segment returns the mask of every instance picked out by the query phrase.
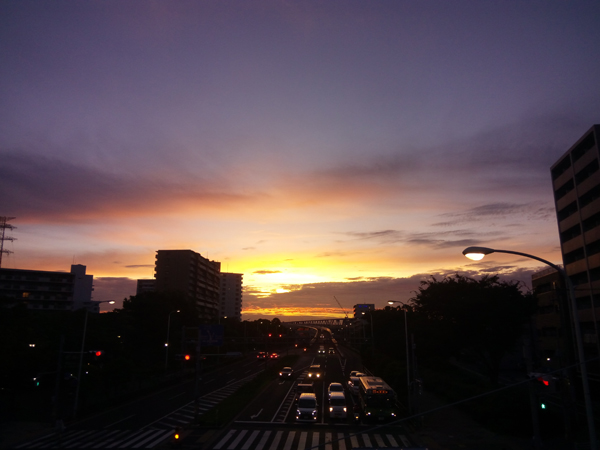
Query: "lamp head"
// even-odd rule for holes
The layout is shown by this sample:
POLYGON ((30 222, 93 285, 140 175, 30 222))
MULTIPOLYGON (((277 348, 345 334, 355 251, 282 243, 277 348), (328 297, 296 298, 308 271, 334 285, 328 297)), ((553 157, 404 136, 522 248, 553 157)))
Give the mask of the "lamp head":
POLYGON ((484 256, 489 254, 494 253, 495 250, 490 248, 484 247, 478 247, 472 246, 474 247, 469 247, 463 250, 462 254, 468 258, 477 261, 483 259, 484 256))

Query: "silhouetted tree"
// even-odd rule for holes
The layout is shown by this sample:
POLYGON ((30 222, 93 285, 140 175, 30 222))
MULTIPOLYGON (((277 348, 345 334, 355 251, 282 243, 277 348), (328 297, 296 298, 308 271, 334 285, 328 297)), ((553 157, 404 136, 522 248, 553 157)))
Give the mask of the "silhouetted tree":
POLYGON ((459 356, 465 352, 475 357, 484 366, 492 383, 497 383, 501 359, 512 350, 523 331, 523 324, 527 322, 535 310, 535 302, 531 293, 523 294, 519 282, 500 281, 498 276, 485 276, 478 280, 456 274, 438 281, 434 276, 430 280, 422 281, 416 296, 411 298, 416 316, 413 325, 418 325, 419 335, 419 342, 425 344, 425 353, 436 352, 441 356, 459 356))

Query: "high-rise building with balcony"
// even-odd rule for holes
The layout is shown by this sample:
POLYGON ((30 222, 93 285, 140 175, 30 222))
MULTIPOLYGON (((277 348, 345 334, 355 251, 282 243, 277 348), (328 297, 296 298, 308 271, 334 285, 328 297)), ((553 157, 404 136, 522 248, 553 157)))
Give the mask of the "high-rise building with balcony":
POLYGON ((593 358, 600 356, 600 347, 598 339, 598 320, 600 316, 600 158, 598 142, 600 138, 600 125, 593 125, 551 168, 551 175, 564 269, 574 285, 578 318, 580 323, 586 356, 593 358))
POLYGON ((8 303, 23 303, 27 305, 28 309, 44 311, 74 311, 85 307, 91 312, 99 312, 99 302, 92 302, 93 280, 93 275, 86 274, 86 266, 77 264, 71 266, 70 272, 57 272, 37 270, 14 269, 0 268, 0 294, 8 303))
POLYGON ((219 313, 220 267, 220 262, 212 261, 191 250, 158 250, 156 256, 155 274, 156 284, 156 291, 169 292, 179 292, 195 305, 199 319, 206 321, 216 321, 219 313))

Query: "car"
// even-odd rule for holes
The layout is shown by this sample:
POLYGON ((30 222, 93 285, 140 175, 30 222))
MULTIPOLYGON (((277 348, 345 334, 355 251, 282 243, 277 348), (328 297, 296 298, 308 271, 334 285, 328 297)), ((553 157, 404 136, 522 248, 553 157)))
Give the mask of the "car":
POLYGON ((318 352, 318 354, 325 354, 325 350, 323 346, 320 346, 318 352))
POLYGON ((349 381, 348 382, 348 387, 351 393, 355 395, 359 395, 359 388, 360 382, 359 378, 363 376, 367 376, 365 374, 360 372, 355 372, 355 376, 351 376, 349 381))
POLYGON ((344 388, 342 384, 337 382, 332 382, 334 383, 330 383, 328 389, 328 396, 331 397, 332 393, 336 392, 340 392, 342 393, 344 392, 344 388))
POLYGON ((293 375, 293 369, 290 367, 284 367, 279 373, 279 377, 283 379, 291 379, 293 375))
POLYGON ((313 393, 302 393, 299 398, 297 404, 296 421, 307 422, 316 422, 318 418, 318 405, 316 395, 313 393))
POLYGON ((313 382, 309 382, 311 383, 298 383, 296 387, 295 401, 297 402, 301 394, 306 393, 314 393, 314 387, 313 382))
POLYGON ((257 357, 259 359, 265 359, 267 358, 267 354, 268 353, 260 351, 262 352, 258 352, 257 357))
POLYGON ((317 364, 318 365, 312 365, 309 367, 308 374, 308 378, 313 379, 321 379, 323 374, 322 373, 321 366, 317 364))
POLYGON ((345 396, 343 392, 331 392, 329 399, 329 414, 331 419, 337 419, 335 418, 344 419, 347 417, 347 404, 345 396))
POLYGON ((356 371, 351 371, 349 376, 350 378, 360 376, 365 376, 365 374, 360 371, 358 371, 354 370, 356 371))
POLYGON ((279 358, 279 354, 275 352, 273 353, 269 356, 271 359, 275 359, 279 358))
POLYGON ((328 351, 329 354, 335 354, 335 352, 334 348, 329 348, 328 351))

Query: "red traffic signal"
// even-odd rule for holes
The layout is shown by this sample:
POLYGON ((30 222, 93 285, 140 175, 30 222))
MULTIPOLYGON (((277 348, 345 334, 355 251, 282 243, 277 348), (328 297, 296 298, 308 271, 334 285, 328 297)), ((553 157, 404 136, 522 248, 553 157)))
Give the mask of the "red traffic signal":
POLYGON ((186 361, 191 359, 191 356, 188 354, 187 353, 184 357, 184 358, 186 361))
POLYGON ((98 350, 96 351, 95 352, 95 356, 98 357, 102 355, 102 351, 98 350))

